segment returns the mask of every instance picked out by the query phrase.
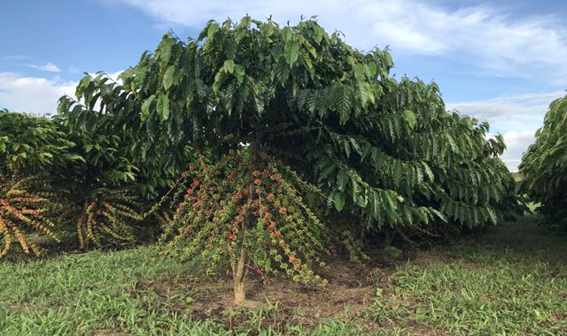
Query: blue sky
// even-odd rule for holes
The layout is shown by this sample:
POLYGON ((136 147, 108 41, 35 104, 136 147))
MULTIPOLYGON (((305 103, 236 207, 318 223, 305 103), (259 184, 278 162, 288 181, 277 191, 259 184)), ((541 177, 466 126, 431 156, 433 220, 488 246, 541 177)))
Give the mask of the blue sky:
POLYGON ((180 36, 196 36, 200 28, 210 19, 223 20, 228 17, 238 19, 247 13, 256 18, 271 16, 280 23, 297 22, 300 16, 318 15, 318 21, 330 31, 339 30, 345 34, 347 42, 362 50, 389 45, 394 58, 396 76, 405 75, 439 83, 447 107, 491 122, 491 132, 503 134, 509 148, 503 157, 512 170, 516 168, 522 153, 532 141, 535 130, 540 126, 548 104, 554 99, 564 95, 567 88, 567 21, 567 3, 561 0, 517 1, 438 0, 434 1, 408 0, 286 0, 259 1, 245 0, 222 1, 164 0, 20 0, 0 2, 0 86, 0 108, 39 113, 54 112, 59 95, 73 93, 76 82, 84 72, 104 71, 115 74, 135 64, 144 50, 153 50, 166 30, 172 29, 180 36))

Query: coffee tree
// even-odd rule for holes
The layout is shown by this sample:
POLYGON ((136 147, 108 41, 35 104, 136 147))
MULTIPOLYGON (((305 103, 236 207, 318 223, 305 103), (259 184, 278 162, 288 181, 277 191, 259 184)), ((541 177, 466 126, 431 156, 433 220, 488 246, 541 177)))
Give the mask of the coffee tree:
POLYGON ((0 173, 2 177, 1 196, 4 227, 2 231, 5 237, 6 253, 12 240, 7 233, 13 233, 26 253, 31 249, 38 255, 40 249, 35 245, 26 243, 26 234, 33 229, 58 240, 56 231, 76 227, 78 245, 83 249, 90 244, 100 246, 103 237, 110 241, 131 242, 135 240, 131 227, 141 219, 142 205, 130 186, 136 179, 136 167, 129 163, 126 151, 121 151, 126 145, 118 135, 100 131, 94 132, 69 127, 70 119, 38 117, 5 111, 0 113, 0 173), (21 229, 24 223, 29 229, 21 229))
POLYGON ((38 256, 42 254, 41 248, 29 239, 29 233, 47 236, 56 242, 60 240, 55 230, 62 225, 59 217, 65 213, 65 209, 57 193, 47 184, 48 172, 52 169, 60 169, 65 166, 80 163, 82 158, 72 153, 71 149, 75 146, 68 138, 61 128, 50 119, 12 112, 0 111, 0 241, 3 247, 0 253, 0 257, 7 254, 16 241, 24 253, 32 253, 38 256))
POLYGON ((7 175, 16 175, 22 173, 41 173, 47 170, 62 168, 68 163, 82 161, 81 157, 73 154, 71 149, 75 147, 75 143, 69 140, 66 132, 54 121, 45 117, 34 116, 0 109, 0 173, 7 175))
POLYGON ((85 158, 85 163, 68 172, 67 188, 74 191, 72 197, 77 209, 75 219, 79 244, 81 248, 91 245, 100 246, 103 238, 109 242, 130 243, 136 241, 135 227, 143 218, 142 214, 147 202, 151 201, 164 189, 173 183, 173 178, 178 176, 183 169, 175 164, 181 162, 180 156, 186 161, 190 154, 186 146, 179 146, 179 152, 172 146, 165 150, 163 146, 168 144, 157 144, 150 148, 151 141, 146 141, 148 134, 137 113, 139 108, 131 93, 125 92, 120 85, 102 72, 95 76, 86 75, 78 86, 74 98, 65 96, 60 99, 58 118, 78 144, 76 151, 85 158))
POLYGON ((140 220, 143 206, 140 194, 135 192, 138 169, 132 162, 128 155, 127 144, 120 136, 104 131, 88 132, 70 128, 71 134, 75 137, 78 144, 76 150, 84 159, 83 163, 67 171, 65 179, 58 182, 69 192, 67 196, 70 204, 74 204, 75 211, 73 217, 80 249, 90 245, 101 246, 103 241, 129 243, 135 241, 135 237, 132 231, 133 226, 140 220))
MULTIPOLYGON (((301 56, 308 62, 321 53, 320 63, 332 59, 331 51, 333 43, 339 41, 337 37, 329 38, 321 27, 310 21, 294 29, 288 27, 281 29, 274 23, 261 24, 246 17, 239 25, 228 21, 222 27, 212 21, 199 39, 185 43, 166 35, 154 55, 145 54, 137 67, 128 71, 122 76, 124 95, 131 94, 136 103, 127 109, 113 108, 111 114, 115 120, 141 109, 140 124, 145 125, 148 134, 144 140, 150 148, 159 144, 171 145, 175 148, 191 144, 199 153, 206 149, 220 157, 244 144, 247 148, 247 162, 243 162, 238 166, 240 186, 228 194, 236 194, 244 189, 248 189, 247 202, 253 203, 257 197, 254 173, 265 171, 271 158, 268 143, 269 137, 288 132, 286 125, 293 121, 294 112, 289 110, 286 103, 286 94, 294 91, 292 83, 287 84, 292 71, 303 72, 306 65, 299 62, 300 44, 311 45, 311 54, 301 56), (273 54, 276 43, 279 49, 273 54)), ((244 297, 240 289, 244 280, 238 269, 247 269, 252 258, 249 244, 242 241, 233 249, 237 258, 236 265, 244 265, 235 269, 235 299, 240 302, 244 297)), ((255 231, 257 219, 245 212, 239 232, 255 231)), ((302 199, 290 184, 281 182, 286 186, 283 196, 294 205, 302 199)), ((88 113, 86 108, 69 105, 63 108, 78 115, 88 113)), ((307 215, 307 221, 296 219, 297 224, 305 225, 317 223, 315 217, 307 215)), ((315 79, 319 76, 312 67, 311 76, 315 79)), ((95 90, 94 97, 103 90, 95 90)), ((191 221, 187 220, 185 225, 191 225, 191 221)))
MULTIPOLYGON (((122 85, 86 77, 78 84, 79 99, 62 98, 60 112, 79 127, 120 130, 131 142, 129 155, 139 161, 144 156, 161 163, 147 168, 165 167, 172 175, 189 162, 195 164, 195 157, 186 152, 204 155, 212 162, 210 167, 200 163, 200 173, 207 182, 205 188, 183 185, 188 195, 174 220, 188 250, 237 265, 263 264, 253 257, 257 247, 270 251, 271 242, 254 238, 272 232, 261 225, 263 213, 247 208, 235 228, 238 234, 220 235, 243 210, 239 208, 266 195, 257 191, 257 174, 279 174, 287 186, 273 195, 296 205, 314 198, 331 206, 325 209, 311 203, 289 220, 300 229, 319 222, 311 213, 345 213, 355 219, 343 232, 351 238, 353 230, 406 232, 422 231, 439 224, 473 228, 496 222, 512 213, 517 204, 513 191, 513 178, 498 157, 505 147, 500 136, 486 141, 488 125, 446 110, 436 85, 391 77, 392 59, 387 50, 358 51, 345 43, 336 32, 330 35, 313 20, 302 21, 296 26, 280 26, 272 21, 262 22, 245 17, 239 22, 209 22, 197 39, 181 40, 173 34, 165 35, 154 53, 145 52, 138 64, 121 75, 122 85), (230 183, 224 181, 233 173, 224 168, 229 151, 237 152, 232 165, 237 174, 230 183), (230 196, 248 190, 246 202, 230 196), (200 248, 208 239, 215 252, 200 248), (222 253, 219 237, 225 240, 222 253), (205 167, 214 172, 206 176, 205 167), (186 210, 196 201, 194 210, 186 210)), ((234 266, 235 289, 242 287, 240 274, 234 266)), ((318 233, 311 242, 317 247, 324 235, 318 233)), ((315 248, 299 251, 307 256, 315 248)), ((240 302, 245 295, 237 294, 235 298, 240 302)))
POLYGON ((544 125, 536 133, 536 142, 530 146, 524 155, 520 167, 520 171, 523 175, 522 189, 531 197, 533 201, 541 203, 538 212, 542 212, 548 225, 567 227, 567 100, 566 96, 551 103, 544 120, 544 125))

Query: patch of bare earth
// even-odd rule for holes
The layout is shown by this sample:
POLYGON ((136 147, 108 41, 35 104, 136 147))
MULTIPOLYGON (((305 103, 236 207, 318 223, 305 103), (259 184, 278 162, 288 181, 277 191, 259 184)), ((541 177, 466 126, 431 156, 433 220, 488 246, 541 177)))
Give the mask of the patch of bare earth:
POLYGON ((125 336, 126 334, 122 332, 118 331, 106 330, 95 330, 92 335, 95 336, 125 336))
MULTIPOLYGON (((287 324, 300 324, 304 326, 314 326, 330 318, 348 318, 370 306, 375 299, 375 283, 367 270, 343 259, 329 262, 329 269, 320 274, 330 282, 326 286, 305 285, 282 278, 271 278, 268 284, 263 284, 259 277, 249 276, 246 286, 248 299, 253 303, 256 313, 262 312, 263 324, 283 330, 287 324)), ((227 276, 220 279, 205 279, 193 281, 181 278, 173 279, 161 279, 157 281, 139 283, 138 288, 143 291, 151 290, 164 299, 173 297, 181 291, 189 293, 192 299, 187 303, 179 300, 173 305, 175 313, 184 313, 196 320, 212 320, 230 328, 250 318, 250 310, 234 306, 232 278, 227 276)))
MULTIPOLYGON (((360 267, 349 261, 336 259, 328 262, 329 269, 319 273, 330 282, 325 286, 303 285, 284 278, 272 278, 268 284, 263 284, 260 278, 249 276, 247 283, 247 299, 253 303, 254 309, 236 307, 233 302, 233 294, 232 279, 228 276, 222 278, 194 280, 180 278, 172 279, 162 279, 151 282, 142 282, 138 286, 141 291, 152 291, 165 301, 169 298, 178 297, 180 293, 189 293, 190 301, 177 300, 171 304, 173 312, 190 316, 193 320, 211 320, 229 329, 250 324, 255 317, 255 326, 269 327, 273 330, 284 332, 289 325, 301 325, 305 327, 313 327, 329 319, 338 319, 346 322, 355 321, 371 335, 382 329, 390 329, 393 325, 381 325, 365 316, 363 312, 377 300, 376 291, 377 286, 386 289, 383 297, 391 295, 386 288, 395 270, 394 267, 381 265, 376 273, 378 264, 373 262, 365 267, 360 267), (381 273, 377 279, 377 273, 381 273)), ((411 334, 428 335, 435 334, 425 326, 410 322, 409 329, 411 334)), ((158 303, 147 302, 153 306, 158 303)))

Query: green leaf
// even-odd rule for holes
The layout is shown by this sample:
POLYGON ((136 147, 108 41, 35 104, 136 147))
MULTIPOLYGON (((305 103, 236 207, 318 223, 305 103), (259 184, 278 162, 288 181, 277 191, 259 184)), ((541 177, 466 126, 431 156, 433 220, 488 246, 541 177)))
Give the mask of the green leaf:
POLYGON ((214 22, 210 24, 208 29, 207 32, 207 36, 209 40, 212 40, 216 32, 219 31, 220 27, 217 23, 214 22))
POLYGON ((386 206, 385 207, 386 212, 391 221, 395 221, 397 216, 397 206, 392 195, 390 191, 382 192, 382 196, 383 202, 386 206))
POLYGON ((237 80, 237 84, 240 85, 242 84, 245 76, 245 73, 243 67, 239 65, 235 65, 235 69, 234 74, 237 80))
POLYGON ((91 80, 90 76, 86 76, 82 78, 76 88, 75 94, 78 98, 79 97, 83 94, 85 89, 90 86, 91 80))
POLYGON ((344 192, 337 192, 334 197, 334 201, 335 209, 339 212, 341 212, 345 205, 345 200, 346 196, 344 192))
POLYGON ((290 66, 291 67, 296 62, 298 58, 299 46, 296 40, 290 40, 286 42, 284 49, 284 57, 286 61, 290 66))
POLYGON ((252 18, 250 16, 246 15, 241 19, 240 26, 247 29, 249 28, 252 18))
POLYGON ((282 30, 282 34, 284 42, 289 42, 292 36, 292 32, 290 27, 284 27, 282 30))
POLYGON ((358 82, 361 83, 360 79, 361 80, 364 79, 365 73, 365 65, 363 64, 356 64, 354 67, 354 74, 356 79, 360 81, 358 82))
POLYGON ((353 138, 349 138, 350 143, 352 146, 352 147, 357 153, 358 154, 362 156, 362 151, 357 141, 353 138))
POLYGON ((315 27, 314 35, 313 37, 315 42, 318 44, 322 41, 323 37, 323 36, 325 33, 324 29, 322 27, 318 26, 315 27))
POLYGON ((143 102, 142 107, 142 121, 145 122, 150 116, 150 109, 151 105, 155 98, 155 95, 151 95, 150 97, 143 102))
POLYGON ((168 120, 170 113, 170 102, 169 98, 167 94, 162 93, 159 97, 157 107, 157 111, 161 122, 168 120))
POLYGON ((406 121, 411 129, 415 129, 414 128, 417 122, 417 120, 416 116, 414 112, 410 110, 404 110, 403 112, 403 116, 406 121))
POLYGON ((388 68, 392 68, 394 64, 393 61, 391 54, 387 51, 385 51, 384 55, 385 57, 386 65, 388 68))
POLYGON ((352 104, 352 98, 351 94, 350 87, 346 85, 342 85, 336 89, 336 98, 337 110, 339 114, 340 124, 343 125, 349 120, 351 112, 352 104))
POLYGON ((364 82, 359 82, 357 86, 361 104, 363 107, 367 107, 369 99, 369 95, 368 84, 364 82))
POLYGON ((345 191, 346 186, 348 181, 348 175, 346 171, 342 170, 340 170, 337 174, 337 181, 338 189, 341 191, 345 191))
POLYGON ((176 66, 175 65, 171 65, 166 71, 164 75, 163 81, 163 85, 165 89, 165 90, 169 90, 173 84, 174 82, 174 76, 176 68, 176 66))
POLYGON ((166 35, 163 39, 158 48, 158 49, 157 53, 159 53, 162 64, 167 64, 169 61, 171 57, 171 53, 172 49, 175 44, 175 40, 172 38, 166 35))
POLYGON ((234 72, 235 66, 234 60, 230 59, 225 61, 223 66, 222 69, 226 72, 231 74, 234 72))

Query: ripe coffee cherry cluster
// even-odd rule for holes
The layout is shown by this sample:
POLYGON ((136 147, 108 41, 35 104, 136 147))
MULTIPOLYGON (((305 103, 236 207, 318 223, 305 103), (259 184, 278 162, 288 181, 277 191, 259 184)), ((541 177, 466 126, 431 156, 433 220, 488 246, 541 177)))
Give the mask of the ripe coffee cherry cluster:
POLYGON ((227 156, 224 161, 214 165, 207 165, 201 161, 186 172, 182 200, 178 207, 174 220, 179 227, 180 234, 174 239, 174 244, 182 239, 188 243, 183 249, 184 253, 203 255, 209 261, 208 265, 211 269, 226 262, 231 265, 229 273, 234 275, 234 268, 243 257, 248 266, 264 281, 268 281, 269 276, 282 271, 298 281, 307 282, 321 279, 311 271, 311 265, 319 260, 317 255, 326 249, 320 240, 324 235, 325 228, 305 204, 300 193, 278 168, 282 165, 271 161, 264 162, 259 169, 249 170, 250 162, 242 161, 243 157, 237 154, 232 157, 227 156))

